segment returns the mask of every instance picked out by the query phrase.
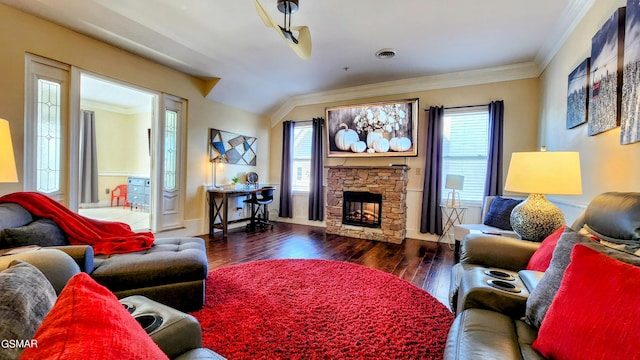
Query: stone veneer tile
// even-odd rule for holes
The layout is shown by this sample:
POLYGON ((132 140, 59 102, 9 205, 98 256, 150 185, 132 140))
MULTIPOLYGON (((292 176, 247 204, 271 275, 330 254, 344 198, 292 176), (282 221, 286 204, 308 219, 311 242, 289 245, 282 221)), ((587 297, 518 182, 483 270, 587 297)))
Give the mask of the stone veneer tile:
POLYGON ((407 174, 408 168, 404 166, 395 167, 358 167, 337 166, 329 168, 327 182, 326 229, 327 233, 350 237, 402 244, 406 236, 406 218, 407 174), (375 229, 342 224, 342 195, 343 191, 366 191, 383 195, 382 213, 382 223, 380 229, 375 229))

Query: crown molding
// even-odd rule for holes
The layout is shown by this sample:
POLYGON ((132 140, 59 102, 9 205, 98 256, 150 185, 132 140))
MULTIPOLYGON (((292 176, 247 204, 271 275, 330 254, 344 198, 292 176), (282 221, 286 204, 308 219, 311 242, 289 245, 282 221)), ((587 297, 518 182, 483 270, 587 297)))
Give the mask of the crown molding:
POLYGON ((543 72, 547 66, 560 49, 564 43, 596 1, 594 0, 571 0, 567 5, 554 25, 549 35, 538 52, 534 60, 537 66, 539 74, 543 72))
POLYGON ((408 79, 391 81, 346 88, 291 97, 281 106, 269 115, 272 127, 282 120, 286 115, 296 107, 300 106, 340 101, 424 91, 483 84, 538 77, 540 73, 534 62, 526 62, 502 66, 419 77, 408 79))

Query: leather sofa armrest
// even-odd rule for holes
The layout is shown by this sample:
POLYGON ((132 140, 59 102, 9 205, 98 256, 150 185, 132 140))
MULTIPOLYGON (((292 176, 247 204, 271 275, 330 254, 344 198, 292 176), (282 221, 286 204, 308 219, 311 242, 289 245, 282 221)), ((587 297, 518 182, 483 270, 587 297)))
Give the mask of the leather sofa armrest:
POLYGON ((58 295, 72 276, 80 272, 79 268, 75 261, 69 256, 63 252, 55 249, 47 248, 40 248, 40 249, 13 255, 9 255, 0 257, 0 270, 7 268, 14 260, 20 260, 28 263, 36 267, 42 272, 52 285, 58 295))
POLYGON ((531 257, 538 248, 540 243, 524 240, 500 236, 481 234, 469 234, 463 239, 461 247, 460 263, 476 264, 482 266, 500 268, 514 271, 518 271, 526 268, 531 257))
POLYGON ((94 269, 94 255, 93 248, 88 245, 67 245, 65 246, 58 246, 48 247, 48 248, 61 250, 71 257, 79 266, 81 271, 91 274, 94 269))

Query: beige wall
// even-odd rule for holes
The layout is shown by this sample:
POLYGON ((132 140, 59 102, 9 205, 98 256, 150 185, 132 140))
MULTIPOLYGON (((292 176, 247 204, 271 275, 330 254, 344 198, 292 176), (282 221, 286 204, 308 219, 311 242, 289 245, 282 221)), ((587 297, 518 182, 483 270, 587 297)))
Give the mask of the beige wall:
MULTIPOLYGON (((31 53, 72 65, 91 72, 137 85, 150 90, 171 94, 188 100, 188 125, 186 163, 186 190, 185 217, 189 231, 194 234, 202 234, 207 225, 204 220, 206 201, 202 186, 210 183, 211 169, 208 160, 208 129, 212 127, 256 137, 258 141, 258 167, 243 167, 235 165, 227 167, 221 177, 230 179, 235 174, 252 170, 266 176, 269 168, 265 160, 269 151, 269 122, 266 118, 206 100, 200 92, 204 82, 193 77, 147 60, 122 50, 0 4, 0 45, 2 52, 0 59, 0 69, 3 81, 0 87, 0 117, 7 119, 10 123, 19 174, 23 171, 24 101, 25 53, 31 53)), ((13 184, 0 184, 0 194, 23 190, 23 183, 13 184)))
POLYGON ((139 176, 150 177, 150 157, 148 149, 147 131, 151 127, 152 113, 125 114, 80 104, 82 109, 94 111, 96 122, 96 146, 98 170, 99 175, 98 180, 99 198, 100 202, 110 202, 111 196, 106 192, 121 184, 127 184, 127 176, 139 176))
MULTIPOLYGON (((505 159, 509 159, 513 151, 534 151, 537 146, 539 92, 538 79, 520 80, 420 92, 399 94, 392 96, 352 100, 332 103, 325 103, 296 107, 281 120, 309 120, 315 117, 324 117, 325 107, 346 104, 355 104, 373 101, 413 98, 419 98, 419 119, 418 156, 403 158, 368 158, 364 159, 342 158, 325 158, 325 165, 387 165, 391 163, 404 163, 410 167, 408 189, 408 237, 429 239, 430 236, 419 233, 419 226, 425 158, 426 114, 425 109, 433 105, 443 105, 447 107, 482 104, 486 104, 493 100, 504 100, 505 108, 504 149, 505 159)), ((279 183, 281 166, 282 121, 271 129, 272 144, 270 177, 274 183, 279 183)), ((294 221, 298 223, 307 223, 307 196, 297 194, 294 198, 294 221)), ((506 176, 508 160, 504 163, 504 171, 506 176)), ((324 223, 314 222, 323 227, 324 223)))
POLYGON ((620 127, 594 136, 588 136, 586 123, 570 130, 565 129, 567 98, 568 74, 586 58, 590 56, 592 37, 617 8, 626 5, 625 0, 612 0, 610 1, 595 1, 592 8, 569 37, 540 77, 541 92, 539 145, 546 145, 549 151, 580 151, 583 187, 583 194, 579 196, 556 197, 561 201, 583 207, 597 194, 608 191, 640 191, 640 143, 620 145, 620 127))

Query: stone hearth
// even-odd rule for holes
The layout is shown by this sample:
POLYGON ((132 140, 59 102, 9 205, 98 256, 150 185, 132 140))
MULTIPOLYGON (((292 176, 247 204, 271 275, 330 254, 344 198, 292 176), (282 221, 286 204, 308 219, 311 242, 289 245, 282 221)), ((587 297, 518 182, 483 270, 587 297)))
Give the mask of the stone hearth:
POLYGON ((399 244, 403 242, 406 236, 406 217, 407 174, 408 166, 384 166, 376 167, 354 166, 329 166, 327 182, 326 229, 327 233, 351 237, 399 244), (381 228, 371 228, 342 224, 343 204, 343 191, 362 191, 382 194, 382 219, 381 228))

